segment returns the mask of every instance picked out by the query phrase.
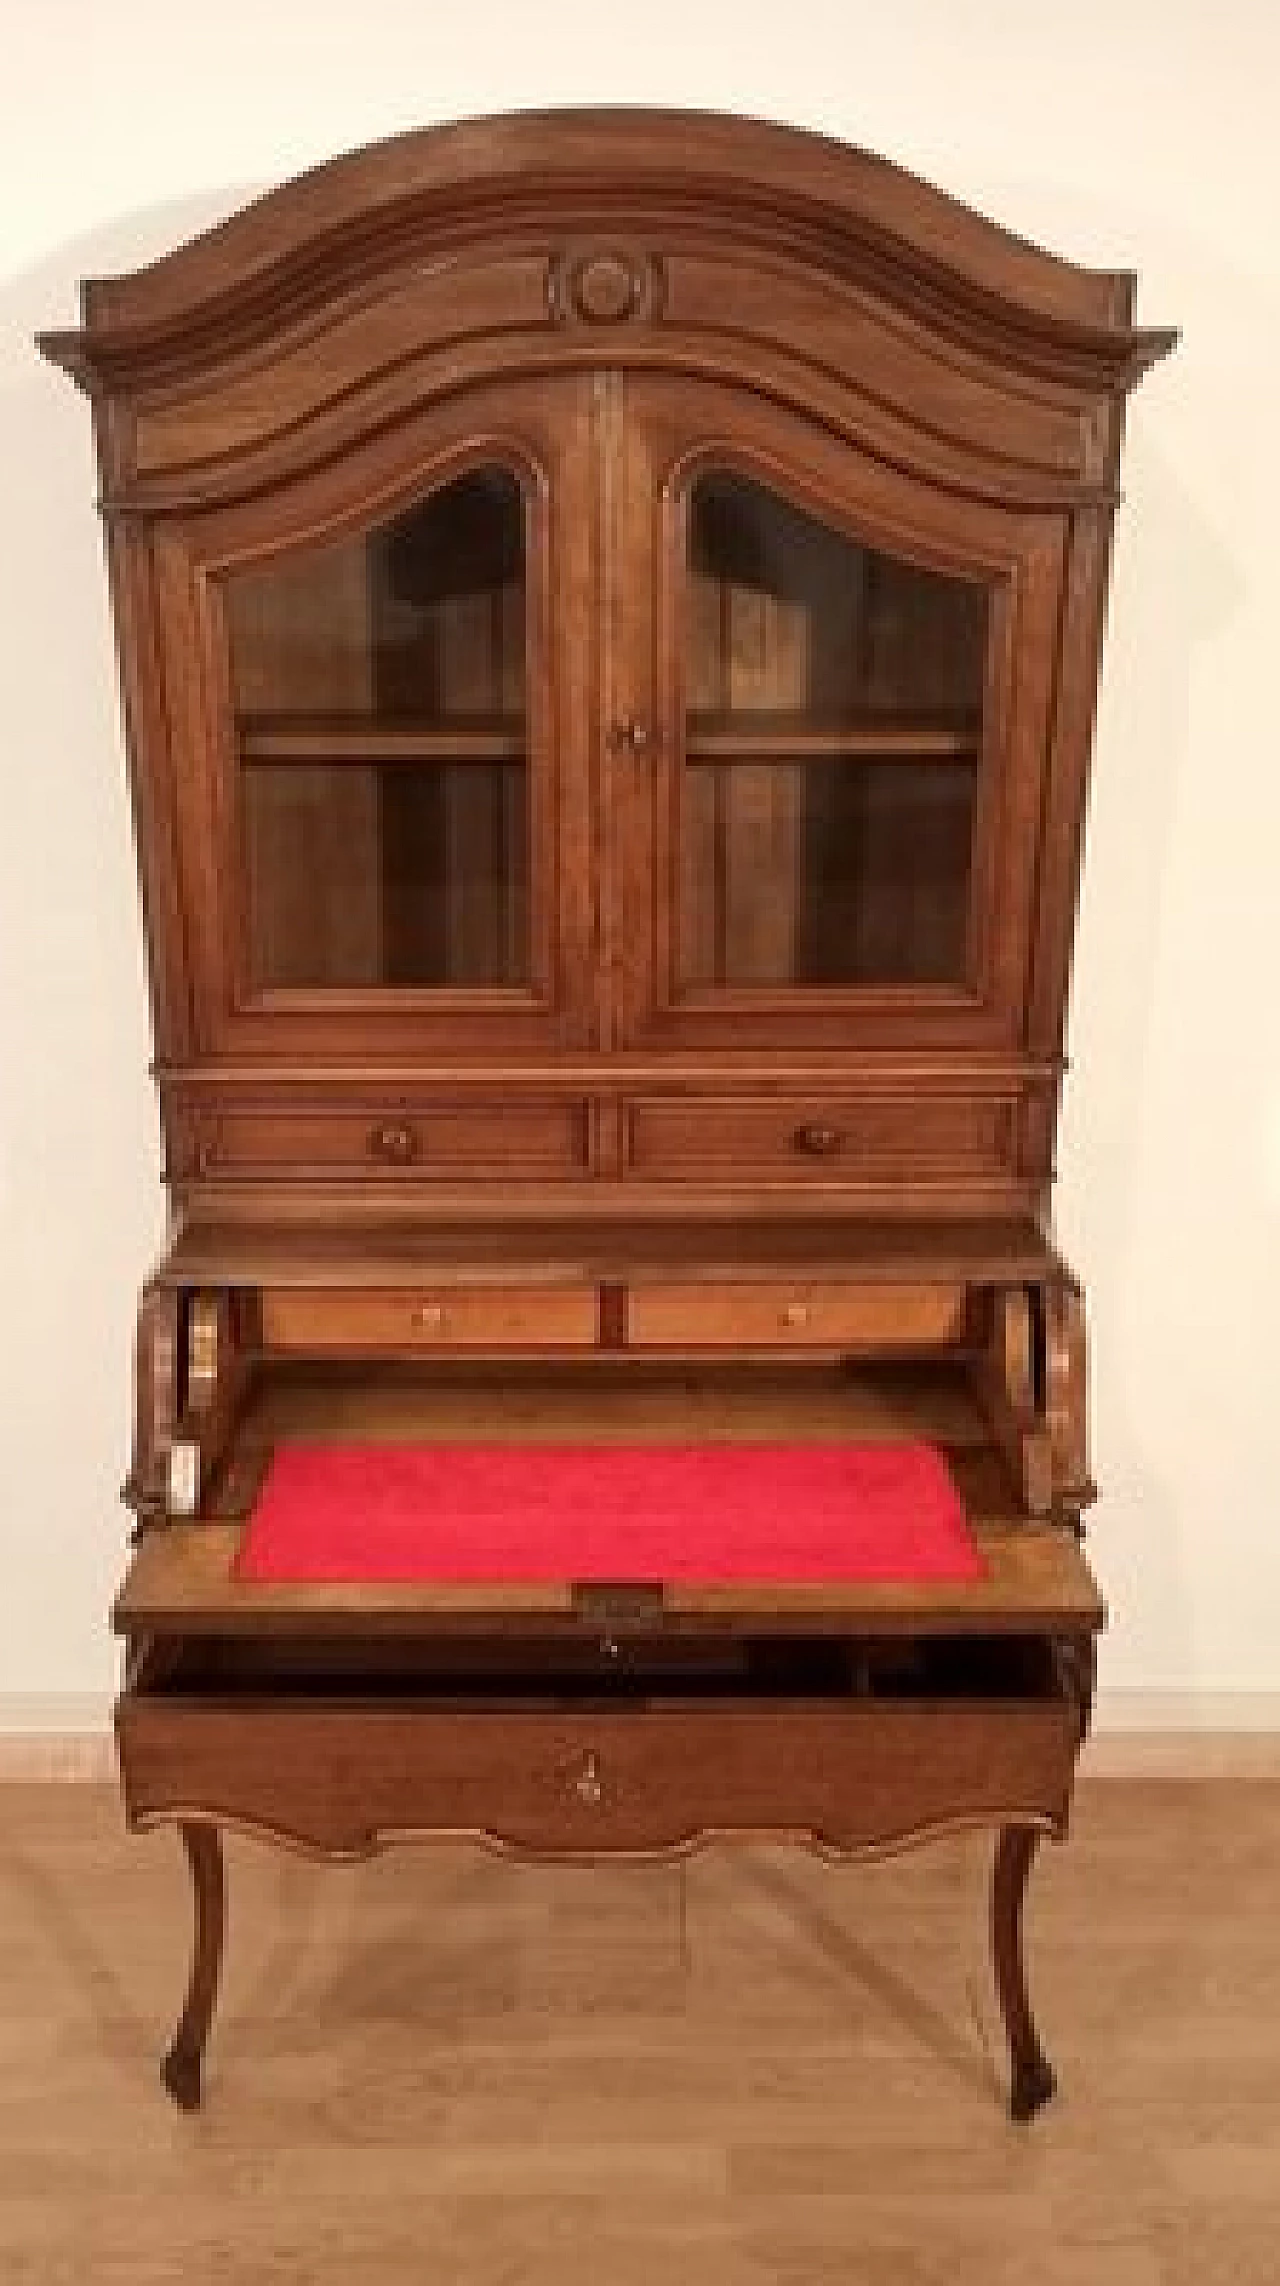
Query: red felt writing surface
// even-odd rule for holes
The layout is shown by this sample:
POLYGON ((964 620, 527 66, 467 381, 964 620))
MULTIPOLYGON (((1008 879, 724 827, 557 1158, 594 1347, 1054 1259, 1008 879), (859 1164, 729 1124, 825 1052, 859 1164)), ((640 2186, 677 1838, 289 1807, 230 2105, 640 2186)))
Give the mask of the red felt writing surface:
POLYGON ((283 1448, 274 1456, 239 1551, 237 1576, 254 1581, 773 1583, 968 1581, 984 1570, 943 1457, 927 1445, 715 1444, 651 1446, 443 1444, 424 1446, 311 1445, 283 1448))

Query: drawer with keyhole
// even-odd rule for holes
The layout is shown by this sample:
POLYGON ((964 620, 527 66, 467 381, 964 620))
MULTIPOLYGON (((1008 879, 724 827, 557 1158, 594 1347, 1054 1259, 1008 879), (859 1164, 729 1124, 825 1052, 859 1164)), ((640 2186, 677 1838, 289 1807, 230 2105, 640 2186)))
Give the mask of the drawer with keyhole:
POLYGON ((1078 1736, 1078 1712, 1062 1697, 910 1699, 653 1700, 623 1709, 567 1710, 495 1693, 483 1707, 419 1698, 294 1693, 288 1700, 126 1692, 119 1703, 117 1725, 129 1812, 137 1823, 191 1807, 335 1853, 360 1854, 385 1836, 417 1833, 492 1838, 511 1848, 570 1857, 683 1849, 708 1834, 810 1834, 837 1850, 878 1847, 935 1829, 984 1819, 1062 1825, 1078 1736))

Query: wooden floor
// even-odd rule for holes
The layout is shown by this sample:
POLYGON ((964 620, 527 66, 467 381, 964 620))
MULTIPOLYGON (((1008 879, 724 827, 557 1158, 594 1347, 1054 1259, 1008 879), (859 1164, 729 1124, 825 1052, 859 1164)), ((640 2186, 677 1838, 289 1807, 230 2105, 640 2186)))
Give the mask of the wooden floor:
POLYGON ((126 1837, 113 1792, 90 1785, 0 1788, 0 2280, 52 2286, 260 2281, 646 2286, 968 2286, 1273 2286, 1280 2277, 1280 1781, 1086 1781, 1071 1846, 1042 1853, 1028 1909, 1033 1993, 1064 2092, 1032 2128, 1013 2128, 995 2101, 1002 2070, 984 1957, 986 1844, 976 1837, 886 1864, 834 1870, 779 1849, 708 1853, 678 1870, 521 1868, 460 1849, 407 1851, 354 1869, 325 1868, 231 1842, 229 1955, 202 2116, 182 2118, 160 2094, 156 2064, 185 1979, 189 1902, 175 1836, 126 1837))

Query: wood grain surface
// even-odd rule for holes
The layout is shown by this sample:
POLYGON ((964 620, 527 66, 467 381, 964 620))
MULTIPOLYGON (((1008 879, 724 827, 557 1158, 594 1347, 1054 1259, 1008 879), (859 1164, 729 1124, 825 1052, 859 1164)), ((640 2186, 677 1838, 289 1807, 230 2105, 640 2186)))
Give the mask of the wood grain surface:
POLYGON ((990 1841, 971 1837, 883 1865, 843 1871, 769 1848, 709 1853, 684 1869, 524 1870, 461 1848, 407 1851, 356 1869, 322 1869, 231 1837, 228 1964, 200 2119, 182 2118, 160 2092, 157 2065, 190 1942, 187 1876, 176 1834, 126 1839, 114 1794, 94 1787, 7 1788, 0 1797, 0 2276, 7 2286, 169 2286, 169 2281, 360 2286, 431 2274, 470 2286, 554 2286, 589 2278, 636 2286, 664 2275, 714 2286, 865 2280, 876 2286, 1010 2286, 1031 2275, 1052 2286, 1273 2286, 1280 2230, 1280 1784, 1084 1780, 1071 1850, 1043 1849, 1027 1910, 1038 2011, 1063 2090, 1028 2138, 993 2101, 1003 2062, 983 1929, 990 1841))

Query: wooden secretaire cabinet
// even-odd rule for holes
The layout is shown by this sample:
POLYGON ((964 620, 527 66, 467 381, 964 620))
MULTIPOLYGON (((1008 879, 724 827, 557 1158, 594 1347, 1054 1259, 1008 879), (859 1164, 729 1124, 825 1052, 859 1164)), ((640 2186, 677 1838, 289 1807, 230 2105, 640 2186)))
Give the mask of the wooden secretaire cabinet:
POLYGON ((1063 1832, 1103 1611, 1078 1543, 1089 1485, 1082 1297, 1046 1233, 1078 853, 1125 395, 1173 337, 1135 328, 1133 279, 1053 260, 880 161, 798 133, 722 118, 621 112, 514 118, 423 132, 321 168, 139 274, 85 286, 82 327, 41 344, 91 395, 127 717, 172 1227, 139 1309, 133 1560, 115 1614, 128 1654, 117 1727, 130 1818, 181 1824, 196 1882, 198 1950, 166 2083, 194 2103, 221 1951, 221 1823, 344 1854, 411 1832, 459 1832, 571 1855, 685 1847, 705 1833, 806 1832, 833 1850, 879 1849, 965 1822, 997 1826, 993 1940, 1020 2117, 1052 2086, 1026 2002, 1018 1922, 1035 1839, 1063 1832), (240 1535, 272 1451, 291 1440, 921 1438, 946 1449, 984 1562, 980 1585, 672 1588, 253 1585, 235 1571, 240 1535))

